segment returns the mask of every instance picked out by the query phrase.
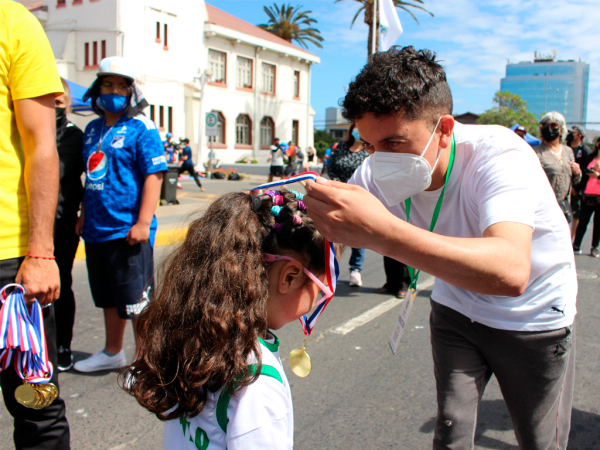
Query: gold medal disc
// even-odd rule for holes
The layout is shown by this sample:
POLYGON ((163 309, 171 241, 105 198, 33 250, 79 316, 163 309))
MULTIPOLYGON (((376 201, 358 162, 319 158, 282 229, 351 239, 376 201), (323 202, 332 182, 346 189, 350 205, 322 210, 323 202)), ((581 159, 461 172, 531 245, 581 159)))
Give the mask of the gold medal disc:
POLYGON ((312 365, 309 355, 306 353, 304 345, 302 348, 297 348, 291 351, 289 358, 289 363, 291 368, 295 375, 302 377, 307 377, 311 373, 312 365))
POLYGON ((29 384, 22 384, 16 388, 14 395, 16 400, 22 405, 26 407, 34 407, 38 402, 38 395, 35 389, 29 384))

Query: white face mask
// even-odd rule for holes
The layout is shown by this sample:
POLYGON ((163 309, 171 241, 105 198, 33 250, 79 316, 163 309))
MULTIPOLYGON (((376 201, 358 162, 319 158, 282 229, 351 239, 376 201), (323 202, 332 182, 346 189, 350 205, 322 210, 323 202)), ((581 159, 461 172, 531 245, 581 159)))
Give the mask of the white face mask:
POLYGON ((392 206, 401 202, 425 190, 430 187, 432 180, 432 174, 440 158, 441 152, 438 146, 438 153, 433 169, 423 156, 426 152, 434 136, 438 125, 441 119, 441 116, 426 146, 421 155, 402 153, 375 152, 371 157, 373 169, 373 180, 388 205, 392 206))

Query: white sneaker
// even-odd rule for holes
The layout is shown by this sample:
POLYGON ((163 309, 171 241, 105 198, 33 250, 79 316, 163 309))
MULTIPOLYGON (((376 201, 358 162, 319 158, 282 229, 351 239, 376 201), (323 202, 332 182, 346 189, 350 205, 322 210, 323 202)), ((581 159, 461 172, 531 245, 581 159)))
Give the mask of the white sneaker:
POLYGON ((84 360, 79 361, 74 364, 74 369, 80 372, 93 372, 102 370, 119 369, 126 365, 126 357, 123 348, 118 354, 111 356, 106 355, 103 350, 101 350, 95 354, 84 360))
POLYGON ((358 287, 362 286, 362 281, 361 274, 358 269, 356 269, 350 272, 350 281, 349 286, 354 287, 358 287))

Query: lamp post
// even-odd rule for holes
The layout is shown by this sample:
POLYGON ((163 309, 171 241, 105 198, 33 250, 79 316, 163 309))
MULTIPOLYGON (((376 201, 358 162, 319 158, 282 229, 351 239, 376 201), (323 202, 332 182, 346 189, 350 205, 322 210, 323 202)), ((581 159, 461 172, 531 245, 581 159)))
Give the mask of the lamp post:
MULTIPOLYGON (((198 81, 200 85, 200 93, 198 115, 198 132, 197 155, 197 160, 200 164, 202 152, 203 130, 204 123, 202 103, 205 91, 205 85, 208 80, 212 77, 212 72, 210 69, 206 69, 201 75, 193 77, 194 81, 198 81)), ((210 167, 207 174, 207 177, 210 177, 210 167)), ((212 154, 211 154, 209 159, 212 158, 212 154)))

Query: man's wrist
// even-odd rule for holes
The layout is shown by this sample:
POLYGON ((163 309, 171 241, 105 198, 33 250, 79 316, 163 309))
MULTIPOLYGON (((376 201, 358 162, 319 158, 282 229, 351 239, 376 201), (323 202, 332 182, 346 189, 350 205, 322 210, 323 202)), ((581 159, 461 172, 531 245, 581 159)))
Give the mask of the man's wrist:
POLYGON ((151 220, 149 221, 144 220, 140 219, 139 219, 136 224, 136 225, 148 228, 150 228, 151 224, 151 220))

